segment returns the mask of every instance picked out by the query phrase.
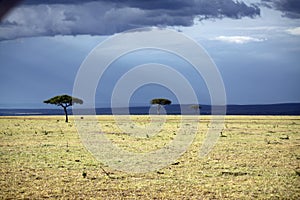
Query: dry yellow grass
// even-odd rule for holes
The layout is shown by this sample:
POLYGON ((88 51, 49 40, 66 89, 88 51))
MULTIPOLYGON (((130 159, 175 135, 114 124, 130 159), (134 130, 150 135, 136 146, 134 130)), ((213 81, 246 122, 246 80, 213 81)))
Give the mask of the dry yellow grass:
MULTIPOLYGON (((32 199, 51 198, 82 199, 300 199, 300 116, 226 116, 225 127, 223 134, 209 155, 204 158, 198 158, 199 151, 209 125, 210 116, 201 116, 199 127, 196 138, 185 154, 171 165, 154 172, 137 174, 121 172, 113 170, 97 161, 85 148, 82 144, 72 119, 70 123, 64 123, 64 116, 40 116, 36 117, 0 117, 0 124, 0 199, 13 199, 28 198, 32 199), (102 171, 101 166, 110 173, 110 178, 102 171), (82 175, 86 173, 86 178, 82 175)), ((152 137, 140 138, 132 137, 116 127, 113 116, 98 116, 102 129, 110 139, 123 148, 131 151, 144 152, 160 148, 170 141, 177 129, 178 116, 168 116, 167 122, 160 133, 152 137)), ((149 120, 147 116, 132 116, 131 118, 140 126, 146 126, 149 120)))

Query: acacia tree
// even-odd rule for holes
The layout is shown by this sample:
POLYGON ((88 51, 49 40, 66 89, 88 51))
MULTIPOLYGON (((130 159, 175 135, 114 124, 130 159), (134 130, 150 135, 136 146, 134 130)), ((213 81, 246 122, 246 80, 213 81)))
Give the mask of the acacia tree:
POLYGON ((191 105, 190 108, 194 110, 195 110, 196 113, 199 113, 201 108, 201 106, 197 104, 193 104, 195 105, 191 105))
POLYGON ((61 96, 56 96, 47 100, 44 101, 44 103, 49 104, 53 104, 57 106, 61 106, 64 110, 65 116, 65 122, 68 122, 68 118, 67 107, 69 107, 75 104, 83 104, 83 100, 67 95, 59 95, 61 96))
POLYGON ((167 99, 161 98, 154 98, 156 99, 152 99, 150 102, 150 104, 155 105, 156 103, 157 107, 157 114, 160 114, 160 110, 161 106, 168 105, 172 104, 171 103, 171 101, 167 99))

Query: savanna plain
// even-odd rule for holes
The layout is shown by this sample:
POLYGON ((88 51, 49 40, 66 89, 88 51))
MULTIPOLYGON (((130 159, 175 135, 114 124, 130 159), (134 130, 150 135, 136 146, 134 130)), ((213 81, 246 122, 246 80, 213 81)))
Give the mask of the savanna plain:
MULTIPOLYGON (((64 116, 23 116, 21 117, 0 117, 0 199, 41 199, 45 198, 56 199, 300 199, 300 116, 225 116, 224 129, 219 134, 217 143, 207 156, 199 158, 199 151, 209 129, 213 128, 211 122, 211 116, 190 116, 198 125, 198 129, 191 145, 187 148, 185 153, 172 163, 160 169, 145 173, 132 173, 116 170, 94 158, 92 154, 86 149, 78 132, 72 115, 69 123, 64 123, 64 116)), ((114 116, 97 116, 101 129, 101 133, 106 135, 113 143, 124 149, 134 152, 148 152, 161 148, 174 139, 179 130, 180 116, 167 116, 166 121, 157 134, 144 137, 136 137, 121 129, 116 122, 114 116)), ((127 116, 127 120, 131 119, 139 127, 146 127, 150 122, 149 116, 127 116)), ((81 116, 88 123, 89 116, 81 116)), ((135 125, 127 128, 135 129, 135 125)))

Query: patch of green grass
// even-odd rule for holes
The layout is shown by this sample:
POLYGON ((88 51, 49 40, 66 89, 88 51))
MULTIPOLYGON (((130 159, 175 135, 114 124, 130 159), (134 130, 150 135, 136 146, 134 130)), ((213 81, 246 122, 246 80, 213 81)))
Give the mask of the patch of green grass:
MULTIPOLYGON (((82 144, 71 116, 69 124, 65 123, 62 116, 41 116, 37 117, 0 117, 0 199, 14 199, 27 198, 34 199, 47 198, 86 199, 90 198, 109 199, 239 199, 300 199, 300 117, 296 116, 226 116, 225 125, 222 134, 217 143, 209 155, 203 158, 198 157, 200 148, 208 128, 211 116, 201 116, 199 120, 199 129, 194 141, 185 154, 169 166, 153 172, 141 174, 132 174, 113 170, 97 161, 85 148, 82 144), (109 174, 107 175, 102 168, 109 174)), ((136 137, 118 127, 113 116, 98 116, 102 131, 117 145, 130 151, 139 152, 148 152, 162 147, 174 137, 179 128, 179 116, 168 116, 166 122, 158 133, 152 136, 136 137)), ((146 127, 150 122, 149 116, 129 116, 135 123, 133 127, 128 126, 128 130, 138 127, 146 127)), ((84 116, 84 120, 87 120, 86 130, 89 131, 88 116, 84 116)))

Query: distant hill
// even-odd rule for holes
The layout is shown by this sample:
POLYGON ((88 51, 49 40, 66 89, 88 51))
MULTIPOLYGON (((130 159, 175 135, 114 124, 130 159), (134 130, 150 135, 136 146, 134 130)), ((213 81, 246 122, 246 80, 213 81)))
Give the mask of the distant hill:
POLYGON ((227 105, 227 114, 230 115, 237 115, 241 114, 250 115, 300 115, 300 103, 283 103, 281 104, 275 104, 255 105, 227 105))
MULTIPOLYGON (((280 104, 275 104, 253 105, 227 105, 226 108, 227 109, 226 114, 229 115, 300 115, 300 103, 284 103, 280 104)), ((127 114, 129 113, 134 115, 145 114, 156 114, 156 106, 143 106, 141 107, 119 108, 115 108, 113 113, 111 108, 96 108, 96 114, 100 115, 123 114, 127 114)), ((64 114, 62 109, 0 109, 0 116, 15 116, 38 115, 62 115, 64 114)), ((165 106, 164 109, 167 114, 171 114, 178 115, 182 113, 190 115, 197 113, 191 107, 191 105, 184 105, 172 104, 174 105, 165 106)), ((203 115, 211 115, 211 105, 201 105, 200 113, 203 115)), ((81 109, 79 114, 91 114, 93 113, 91 109, 81 109)), ((164 113, 163 107, 161 113, 164 113)), ((70 109, 70 115, 72 113, 70 109)))

